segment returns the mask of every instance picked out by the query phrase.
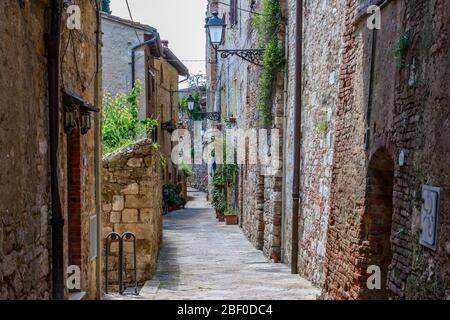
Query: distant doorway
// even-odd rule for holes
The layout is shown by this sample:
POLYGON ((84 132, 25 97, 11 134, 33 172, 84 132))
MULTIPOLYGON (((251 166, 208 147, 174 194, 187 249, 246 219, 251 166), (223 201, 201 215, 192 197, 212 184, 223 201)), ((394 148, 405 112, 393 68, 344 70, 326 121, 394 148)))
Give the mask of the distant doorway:
POLYGON ((377 151, 373 156, 369 164, 367 175, 367 187, 365 211, 362 224, 363 262, 361 274, 366 275, 369 266, 378 266, 381 271, 381 289, 374 289, 370 290, 367 286, 367 278, 363 277, 365 282, 360 284, 362 289, 361 295, 361 299, 366 299, 375 300, 388 298, 388 293, 387 282, 389 267, 392 259, 391 242, 392 215, 393 211, 392 201, 393 197, 394 169, 394 162, 386 149, 382 148, 377 151))

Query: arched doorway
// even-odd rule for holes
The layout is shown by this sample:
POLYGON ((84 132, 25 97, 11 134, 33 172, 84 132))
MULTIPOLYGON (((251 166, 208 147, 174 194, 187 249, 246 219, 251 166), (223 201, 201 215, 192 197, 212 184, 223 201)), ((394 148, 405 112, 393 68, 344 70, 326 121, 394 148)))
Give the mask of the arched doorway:
POLYGON ((361 299, 388 299, 387 279, 389 266, 392 258, 391 245, 391 230, 392 226, 394 169, 394 162, 386 149, 382 148, 375 153, 370 161, 367 173, 367 183, 365 211, 362 222, 362 230, 361 230, 363 249, 362 255, 363 259, 361 274, 366 275, 368 270, 369 266, 377 266, 381 272, 381 289, 369 289, 367 285, 367 277, 364 277, 364 283, 361 284, 361 299))

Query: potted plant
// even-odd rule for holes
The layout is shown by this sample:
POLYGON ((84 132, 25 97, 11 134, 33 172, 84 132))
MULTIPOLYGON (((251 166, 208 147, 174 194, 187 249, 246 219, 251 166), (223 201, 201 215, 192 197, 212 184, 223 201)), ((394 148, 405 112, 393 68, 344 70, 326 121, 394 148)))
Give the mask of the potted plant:
POLYGON ((225 196, 222 190, 213 190, 213 205, 216 211, 216 220, 217 218, 221 222, 225 220, 224 213, 226 209, 226 205, 225 196))
POLYGON ((216 218, 220 221, 224 221, 224 217, 223 215, 226 208, 226 200, 224 186, 225 184, 221 170, 220 171, 220 167, 215 173, 213 177, 212 187, 211 191, 212 199, 212 204, 216 211, 216 218))
POLYGON ((166 195, 168 198, 168 211, 174 211, 184 207, 186 203, 186 199, 184 199, 181 195, 180 197, 181 190, 181 186, 168 183, 170 184, 165 185, 166 190, 166 195))
POLYGON ((225 216, 226 224, 229 225, 237 225, 238 223, 238 218, 233 208, 227 208, 225 212, 225 216))

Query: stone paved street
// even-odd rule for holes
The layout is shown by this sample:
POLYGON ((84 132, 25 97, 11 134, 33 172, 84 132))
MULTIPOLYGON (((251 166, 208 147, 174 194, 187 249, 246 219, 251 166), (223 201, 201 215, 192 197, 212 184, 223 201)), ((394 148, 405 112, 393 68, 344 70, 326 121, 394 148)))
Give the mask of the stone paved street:
POLYGON ((159 259, 157 272, 152 281, 147 282, 141 291, 139 297, 110 295, 105 299, 149 299, 164 300, 181 299, 185 300, 194 299, 272 299, 276 300, 287 299, 314 299, 321 293, 307 281, 296 275, 291 275, 290 270, 286 265, 272 263, 246 239, 238 226, 227 226, 216 221, 213 211, 206 201, 205 194, 191 190, 189 194, 191 201, 187 205, 185 210, 169 213, 164 220, 164 241, 159 259))

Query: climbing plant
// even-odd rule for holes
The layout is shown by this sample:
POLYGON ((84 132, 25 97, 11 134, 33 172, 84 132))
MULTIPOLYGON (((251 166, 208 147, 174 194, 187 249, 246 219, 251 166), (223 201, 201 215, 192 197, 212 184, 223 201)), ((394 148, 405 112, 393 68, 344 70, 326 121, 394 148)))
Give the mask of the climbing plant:
POLYGON ((112 12, 110 8, 110 0, 102 0, 101 3, 101 7, 102 11, 106 13, 111 14, 112 12))
POLYGON ((254 23, 257 34, 257 43, 258 47, 265 50, 262 63, 263 67, 259 80, 259 93, 257 102, 261 120, 263 125, 268 125, 271 120, 271 111, 270 102, 272 97, 274 84, 277 73, 283 70, 285 63, 285 59, 284 48, 281 42, 278 38, 278 34, 280 30, 282 21, 281 5, 279 0, 262 0, 262 6, 261 13, 254 18, 254 23))
POLYGON ((139 110, 139 97, 141 90, 141 84, 137 81, 133 89, 126 94, 119 94, 113 95, 106 93, 103 99, 103 118, 102 127, 103 153, 109 153, 126 145, 131 144, 138 138, 145 135, 150 131, 154 129, 158 124, 157 120, 149 118, 140 121, 138 116, 139 110))
POLYGON ((397 44, 393 51, 395 57, 396 63, 398 69, 402 69, 406 64, 406 59, 408 50, 411 42, 412 36, 411 32, 408 31, 401 34, 397 44))

